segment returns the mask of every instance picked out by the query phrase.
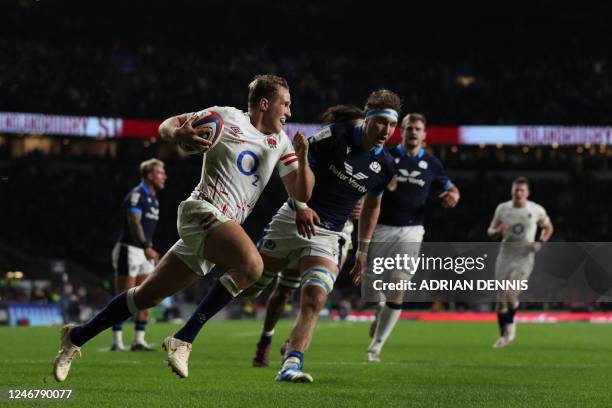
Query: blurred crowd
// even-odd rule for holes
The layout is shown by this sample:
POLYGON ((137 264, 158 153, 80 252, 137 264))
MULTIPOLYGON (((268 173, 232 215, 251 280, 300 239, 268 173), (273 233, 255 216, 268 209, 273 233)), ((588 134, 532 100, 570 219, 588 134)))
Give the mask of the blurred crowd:
MULTIPOLYGON (((111 275, 110 253, 121 226, 121 202, 126 193, 139 182, 138 163, 157 154, 164 146, 159 144, 144 148, 141 141, 124 141, 119 145, 118 158, 91 156, 45 155, 36 151, 27 156, 5 161, 8 180, 0 184, 1 194, 11 200, 0 200, 0 217, 3 227, 2 243, 34 257, 68 259, 84 266, 98 276, 111 275)), ((577 153, 574 147, 549 148, 539 147, 537 151, 526 153, 519 149, 489 147, 465 146, 457 149, 446 146, 433 146, 430 151, 442 158, 452 180, 461 189, 462 199, 455 209, 443 212, 434 194, 426 216, 426 241, 487 241, 486 230, 497 203, 510 199, 510 181, 518 175, 527 175, 532 181, 532 199, 546 207, 555 225, 555 241, 609 241, 610 235, 609 204, 612 200, 612 181, 608 168, 612 159, 605 153, 577 153)), ((160 194, 161 215, 154 243, 160 252, 164 252, 176 241, 176 208, 191 192, 199 180, 201 168, 201 156, 182 158, 175 153, 164 157, 168 179, 165 190, 160 194)), ((249 235, 256 241, 273 215, 287 197, 279 177, 274 176, 244 226, 249 235)))
POLYGON ((367 13, 347 1, 319 2, 270 0, 264 4, 235 0, 221 3, 189 1, 123 2, 114 7, 112 2, 86 15, 77 1, 43 2, 24 0, 0 4, 6 23, 0 29, 0 60, 11 62, 0 64, 0 111, 15 111, 157 119, 217 104, 246 107, 246 86, 256 73, 275 73, 286 77, 291 85, 294 121, 313 122, 326 107, 340 103, 363 104, 368 92, 385 86, 401 94, 406 111, 424 111, 434 124, 609 124, 609 113, 612 109, 612 71, 609 48, 612 35, 605 18, 612 6, 602 3, 589 8, 590 14, 540 0, 526 7, 508 2, 493 8, 485 3, 396 5, 383 21, 368 23, 367 13))
MULTIPOLYGON (((536 0, 528 4, 475 2, 400 4, 374 13, 346 0, 328 2, 303 0, 254 2, 231 0, 227 2, 110 0, 93 12, 77 0, 50 1, 21 0, 0 3, 3 18, 0 36, 0 111, 158 119, 218 104, 246 108, 246 87, 256 73, 273 73, 286 77, 291 85, 293 122, 315 122, 326 107, 341 103, 361 106, 370 91, 386 86, 402 95, 404 110, 424 112, 432 125, 488 124, 609 125, 612 108, 612 68, 610 57, 612 30, 608 29, 612 3, 598 2, 581 10, 543 0, 536 0)), ((0 267, 10 267, 14 259, 62 259, 91 275, 80 286, 104 281, 107 289, 112 275, 110 252, 121 225, 120 203, 125 194, 138 183, 138 162, 159 155, 158 145, 127 140, 119 143, 116 156, 48 155, 36 151, 19 158, 11 157, 8 143, 0 144, 0 226, 0 267)), ((430 146, 440 157, 463 195, 458 208, 441 212, 436 201, 429 207, 426 222, 426 241, 483 241, 496 204, 509 198, 510 182, 516 175, 526 175, 532 180, 532 199, 547 208, 556 228, 555 241, 610 241, 609 204, 612 200, 611 160, 608 151, 588 147, 534 148, 430 146)), ((177 240, 175 212, 179 202, 189 194, 199 179, 201 160, 171 154, 163 157, 169 178, 161 199, 161 215, 154 246, 163 253, 177 240)), ((255 241, 286 196, 279 178, 273 179, 244 227, 255 241)), ((358 307, 359 297, 343 274, 336 284, 341 297, 330 300, 341 310, 358 307)), ((104 302, 74 289, 68 299, 104 302)), ((201 286, 183 295, 185 301, 198 300, 201 286)), ((36 262, 28 270, 45 272, 36 262)), ((243 313, 255 314, 250 305, 243 313)))

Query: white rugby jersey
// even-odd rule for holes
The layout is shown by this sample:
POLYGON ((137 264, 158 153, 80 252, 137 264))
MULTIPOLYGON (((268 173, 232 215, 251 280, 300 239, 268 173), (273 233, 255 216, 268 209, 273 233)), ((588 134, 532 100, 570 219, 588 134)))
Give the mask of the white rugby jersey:
POLYGON ((548 223, 549 221, 546 211, 542 206, 531 201, 527 201, 526 206, 521 208, 514 207, 511 200, 498 205, 495 211, 494 220, 499 223, 507 224, 509 227, 505 236, 503 237, 502 242, 508 242, 531 243, 535 241, 535 237, 538 225, 542 226, 548 223))
POLYGON ((229 218, 241 224, 251 212, 270 178, 275 166, 282 177, 298 168, 298 160, 290 140, 283 130, 277 134, 264 135, 252 125, 247 114, 235 108, 215 106, 204 110, 217 112, 223 119, 224 126, 218 143, 203 156, 202 177, 191 196, 192 199, 204 199, 210 202, 229 218))

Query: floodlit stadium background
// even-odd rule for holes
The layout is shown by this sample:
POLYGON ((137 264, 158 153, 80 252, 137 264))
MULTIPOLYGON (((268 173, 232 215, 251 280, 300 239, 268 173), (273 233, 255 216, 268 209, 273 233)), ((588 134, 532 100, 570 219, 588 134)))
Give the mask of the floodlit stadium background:
MULTIPOLYGON (((169 180, 161 197, 161 217, 156 236, 156 247, 164 253, 176 239, 175 216, 177 204, 187 196, 199 179, 200 158, 188 157, 157 139, 156 127, 164 117, 217 104, 246 108, 246 86, 256 73, 275 73, 286 77, 291 85, 293 117, 287 127, 288 134, 298 128, 310 133, 318 127, 318 114, 337 103, 362 105, 369 91, 386 86, 402 95, 404 112, 424 112, 429 122, 427 149, 439 156, 463 195, 457 208, 444 212, 433 199, 426 220, 426 241, 486 241, 486 229, 497 203, 509 199, 510 180, 521 174, 532 180, 532 199, 546 207, 555 226, 554 241, 610 241, 612 189, 612 70, 609 52, 612 33, 607 27, 611 6, 603 2, 578 10, 539 0, 526 7, 506 2, 492 8, 483 2, 445 4, 438 2, 393 6, 373 13, 345 0, 329 3, 304 1, 229 2, 165 1, 101 2, 86 9, 78 1, 19 1, 2 2, 0 9, 4 22, 0 31, 0 321, 5 324, 44 325, 63 319, 76 320, 86 318, 112 296, 110 252, 120 226, 120 200, 138 180, 137 163, 154 156, 166 161, 169 180)), ((278 178, 274 178, 244 227, 255 241, 286 195, 278 178)), ((333 316, 372 317, 363 311, 359 293, 343 274, 326 310, 333 316)), ((201 298, 210 280, 205 280, 154 312, 158 319, 184 317, 201 298)), ((531 310, 562 311, 564 316, 592 319, 571 312, 606 312, 609 304, 567 302, 525 305, 531 310)), ((435 303, 406 306, 423 312, 489 311, 488 305, 435 303)), ((261 304, 235 303, 225 315, 238 318, 260 316, 261 304)))

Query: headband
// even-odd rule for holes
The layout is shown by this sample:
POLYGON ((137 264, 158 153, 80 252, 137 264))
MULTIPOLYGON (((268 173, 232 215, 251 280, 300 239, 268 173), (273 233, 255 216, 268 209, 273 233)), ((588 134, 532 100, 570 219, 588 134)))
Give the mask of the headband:
POLYGON ((365 117, 366 119, 373 116, 387 116, 393 119, 398 120, 399 116, 397 112, 393 109, 382 109, 378 110, 375 110, 367 112, 365 117))

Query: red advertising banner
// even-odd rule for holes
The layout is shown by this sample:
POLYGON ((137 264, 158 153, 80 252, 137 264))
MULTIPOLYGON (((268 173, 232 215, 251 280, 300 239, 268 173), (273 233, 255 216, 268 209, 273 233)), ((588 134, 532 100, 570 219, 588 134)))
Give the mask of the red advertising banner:
MULTIPOLYGON (((431 144, 486 145, 612 145, 612 127, 527 126, 429 126, 427 130, 426 143, 431 144)), ((52 115, 33 113, 0 112, 0 133, 36 134, 112 138, 159 138, 158 130, 161 120, 150 120, 96 117, 52 115)), ((285 126, 285 131, 291 138, 298 129, 308 137, 321 128, 321 124, 289 122, 285 126)), ((398 127, 390 140, 391 144, 401 142, 401 129, 398 127)))

